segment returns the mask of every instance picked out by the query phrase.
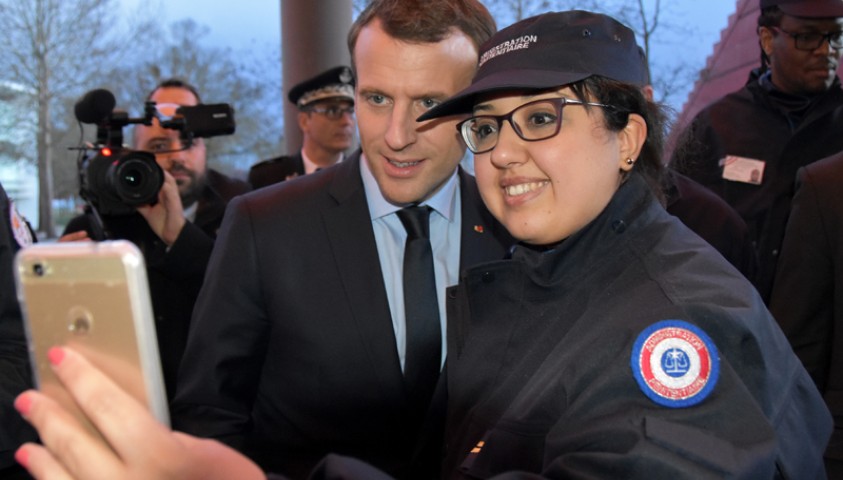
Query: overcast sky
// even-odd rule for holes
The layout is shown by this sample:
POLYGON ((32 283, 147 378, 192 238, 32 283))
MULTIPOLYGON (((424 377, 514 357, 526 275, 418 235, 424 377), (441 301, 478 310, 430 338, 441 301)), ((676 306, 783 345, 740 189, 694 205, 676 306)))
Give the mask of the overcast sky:
MULTIPOLYGON (((194 0, 169 0, 161 3, 145 0, 144 3, 159 8, 163 16, 162 21, 168 23, 185 18, 191 18, 210 29, 207 41, 220 46, 229 46, 235 49, 266 45, 278 45, 280 41, 280 0, 239 0, 232 2, 217 1, 201 2, 194 0)), ((683 59, 698 70, 704 67, 707 56, 711 54, 713 46, 719 39, 721 30, 727 25, 729 16, 734 12, 738 0, 662 0, 674 18, 667 19, 670 23, 690 29, 693 33, 687 38, 681 37, 667 43, 651 45, 653 62, 657 64, 667 62, 674 56, 678 59, 683 59)), ((693 84, 688 84, 686 92, 674 101, 672 106, 679 111, 693 84)), ((119 0, 127 7, 134 8, 140 0, 119 0)), ((317 5, 326 0, 305 0, 317 5)))

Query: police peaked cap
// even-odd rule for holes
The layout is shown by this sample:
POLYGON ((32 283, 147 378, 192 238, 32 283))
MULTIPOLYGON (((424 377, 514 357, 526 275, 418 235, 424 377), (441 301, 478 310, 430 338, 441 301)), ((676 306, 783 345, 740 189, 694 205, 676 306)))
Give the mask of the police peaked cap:
POLYGON ((316 101, 335 98, 340 98, 354 102, 354 80, 352 72, 350 68, 346 66, 338 66, 323 72, 296 85, 288 92, 288 100, 298 107, 302 108, 316 101))

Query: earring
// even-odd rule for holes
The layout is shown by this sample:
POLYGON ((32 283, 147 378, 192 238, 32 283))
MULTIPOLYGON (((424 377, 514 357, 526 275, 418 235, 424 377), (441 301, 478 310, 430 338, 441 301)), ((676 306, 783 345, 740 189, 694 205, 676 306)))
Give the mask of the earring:
POLYGON ((626 164, 631 166, 631 165, 635 164, 633 163, 636 161, 631 158, 627 158, 626 160, 626 164))

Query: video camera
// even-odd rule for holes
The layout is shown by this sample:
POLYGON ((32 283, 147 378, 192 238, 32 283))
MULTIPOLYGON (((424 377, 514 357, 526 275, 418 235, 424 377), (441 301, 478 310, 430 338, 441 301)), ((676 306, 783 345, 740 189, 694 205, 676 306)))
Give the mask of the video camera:
POLYGON ((97 125, 97 141, 95 145, 83 147, 84 154, 77 160, 80 183, 80 194, 98 219, 100 214, 109 215, 126 215, 135 212, 138 206, 155 204, 164 180, 163 171, 156 162, 154 153, 130 149, 123 146, 123 127, 130 124, 152 125, 152 121, 155 117, 162 127, 179 131, 182 145, 189 149, 195 138, 204 138, 235 133, 233 109, 227 104, 205 104, 179 107, 171 117, 165 117, 158 112, 155 102, 147 101, 144 107, 144 117, 130 118, 126 112, 114 109, 115 97, 109 90, 97 89, 88 92, 75 104, 74 113, 79 122, 97 125))

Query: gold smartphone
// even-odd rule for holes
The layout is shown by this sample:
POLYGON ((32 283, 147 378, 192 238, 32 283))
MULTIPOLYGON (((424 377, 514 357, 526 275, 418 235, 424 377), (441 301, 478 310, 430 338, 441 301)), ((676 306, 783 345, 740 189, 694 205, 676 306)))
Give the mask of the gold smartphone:
POLYGON ((41 391, 60 402, 96 434, 95 430, 51 370, 47 357, 48 350, 54 346, 69 346, 78 351, 148 408, 159 421, 169 426, 169 417, 143 256, 133 243, 121 240, 101 242, 74 242, 37 244, 19 251, 16 257, 16 277, 18 297, 24 316, 31 362, 36 385, 41 391))

